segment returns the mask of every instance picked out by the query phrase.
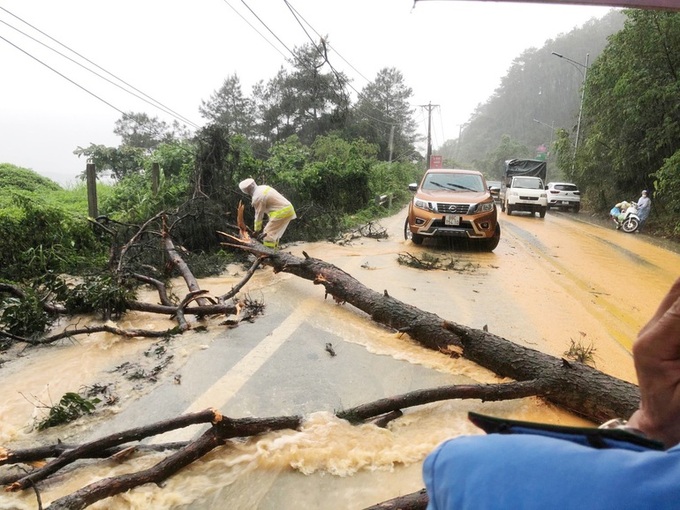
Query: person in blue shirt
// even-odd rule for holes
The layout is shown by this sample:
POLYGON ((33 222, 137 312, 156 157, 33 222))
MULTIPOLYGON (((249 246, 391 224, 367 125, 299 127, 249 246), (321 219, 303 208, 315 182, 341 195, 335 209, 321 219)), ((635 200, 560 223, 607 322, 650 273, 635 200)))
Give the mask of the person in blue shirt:
MULTIPOLYGON (((598 438, 599 445, 594 446, 591 429, 573 432, 574 427, 543 427, 521 422, 505 423, 501 433, 458 437, 442 443, 424 460, 423 473, 429 500, 428 510, 579 509, 663 509, 680 508, 680 277, 662 301, 654 316, 640 331, 633 347, 633 356, 639 384, 641 401, 639 408, 628 420, 627 425, 635 434, 620 430, 598 438)), ((482 424, 486 418, 470 416, 474 421, 479 418, 482 424)))

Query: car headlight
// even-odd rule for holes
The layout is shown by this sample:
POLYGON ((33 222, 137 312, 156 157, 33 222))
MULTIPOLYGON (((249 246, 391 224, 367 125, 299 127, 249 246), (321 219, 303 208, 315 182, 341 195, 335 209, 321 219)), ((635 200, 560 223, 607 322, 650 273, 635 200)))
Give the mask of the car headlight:
POLYGON ((434 211, 437 209, 436 208, 434 204, 418 198, 414 198, 414 206, 418 208, 430 211, 434 211))
POLYGON ((476 205, 472 212, 475 213, 479 213, 490 212, 494 210, 495 209, 495 205, 493 201, 492 202, 488 202, 480 203, 476 205))

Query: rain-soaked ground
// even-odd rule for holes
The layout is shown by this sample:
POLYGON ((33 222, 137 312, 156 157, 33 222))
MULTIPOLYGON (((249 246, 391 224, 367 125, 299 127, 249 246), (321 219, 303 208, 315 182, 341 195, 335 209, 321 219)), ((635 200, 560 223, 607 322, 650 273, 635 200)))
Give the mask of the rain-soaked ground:
MULTIPOLYGON (((338 305, 310 282, 265 268, 259 271, 241 294, 266 302, 265 316, 231 330, 211 321, 207 332, 189 332, 166 343, 145 339, 126 340, 103 333, 50 347, 26 349, 0 366, 1 404, 0 445, 18 447, 60 439, 71 443, 211 406, 232 417, 303 414, 308 418, 301 431, 285 431, 221 448, 159 486, 147 485, 98 504, 91 508, 294 509, 303 508, 358 509, 423 488, 420 472, 423 458, 438 442, 455 435, 479 432, 465 420, 469 410, 513 418, 567 424, 581 424, 579 419, 535 398, 484 404, 478 401, 445 402, 411 409, 384 430, 371 425, 353 427, 333 417, 332 411, 415 389, 446 384, 500 381, 493 374, 471 363, 422 348, 405 337, 380 326, 349 305, 338 305), (39 433, 30 428, 44 410, 41 405, 57 401, 62 394, 95 384, 106 385, 112 402, 94 417, 39 433), (161 366, 155 382, 130 376, 148 373, 161 366), (323 346, 331 342, 337 356, 330 356, 323 346)), ((525 215, 501 216, 502 240, 493 254, 467 250, 442 242, 416 246, 402 239, 404 212, 381 222, 391 236, 385 240, 362 238, 345 245, 326 243, 291 245, 284 249, 301 257, 302 251, 342 268, 367 286, 450 320, 492 332, 520 344, 561 357, 573 341, 593 346, 597 368, 614 376, 636 382, 629 347, 680 271, 680 254, 649 242, 645 235, 632 235, 576 219, 586 216, 550 212, 545 219, 525 215), (416 257, 434 254, 450 269, 425 271, 398 264, 399 254, 407 252, 416 257)), ((43 505, 99 478, 141 469, 157 462, 161 454, 134 457, 125 462, 95 461, 40 486, 43 505)), ((240 280, 244 268, 232 268, 227 275, 201 281, 201 287, 219 296, 240 280)), ((0 509, 38 509, 34 492, 0 495, 0 509)), ((174 325, 168 320, 132 313, 117 325, 162 330, 174 325)), ((187 438, 177 434, 164 440, 187 438)))

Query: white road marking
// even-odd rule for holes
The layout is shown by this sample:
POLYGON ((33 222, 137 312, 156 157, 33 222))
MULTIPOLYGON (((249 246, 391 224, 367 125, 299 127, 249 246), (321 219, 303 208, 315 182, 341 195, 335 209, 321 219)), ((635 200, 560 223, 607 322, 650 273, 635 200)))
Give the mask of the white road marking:
MULTIPOLYGON (((182 414, 197 412, 215 406, 216 401, 223 402, 223 407, 230 401, 257 371, 263 366, 306 319, 314 308, 318 307, 319 303, 318 299, 310 299, 301 303, 294 312, 247 354, 190 405, 182 414)), ((155 437, 151 442, 155 444, 178 441, 186 441, 195 436, 204 425, 197 425, 168 432, 155 437)))

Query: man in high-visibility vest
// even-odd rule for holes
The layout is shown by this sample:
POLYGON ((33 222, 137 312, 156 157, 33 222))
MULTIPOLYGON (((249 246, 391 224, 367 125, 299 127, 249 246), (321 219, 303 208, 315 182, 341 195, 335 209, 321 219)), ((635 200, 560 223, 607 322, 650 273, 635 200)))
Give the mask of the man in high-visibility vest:
POLYGON ((251 196, 255 214, 254 228, 257 238, 263 241, 264 246, 278 250, 279 242, 290 221, 297 217, 292 204, 282 195, 272 187, 265 185, 257 185, 254 179, 248 178, 239 183, 239 188, 247 195, 251 196), (263 227, 265 214, 268 218, 267 224, 263 227))

